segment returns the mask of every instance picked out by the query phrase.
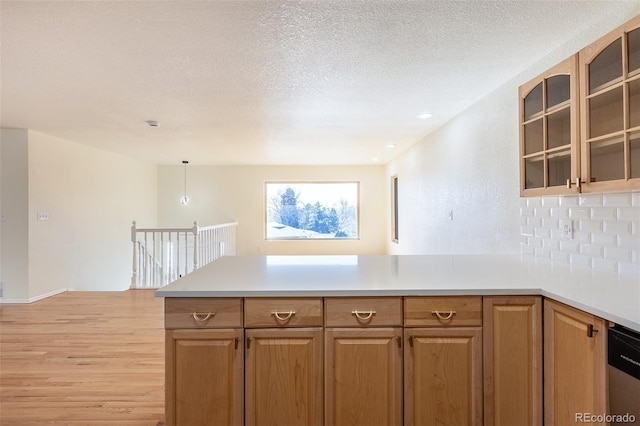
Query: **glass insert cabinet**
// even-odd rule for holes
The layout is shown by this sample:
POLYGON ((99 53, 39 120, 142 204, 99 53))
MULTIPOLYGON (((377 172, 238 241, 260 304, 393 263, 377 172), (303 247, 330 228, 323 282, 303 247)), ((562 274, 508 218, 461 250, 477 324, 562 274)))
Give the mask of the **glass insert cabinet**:
POLYGON ((638 189, 640 185, 640 15, 519 88, 520 106, 520 190, 522 196, 529 196, 638 189))
MULTIPOLYGON (((556 194, 567 192, 567 182, 578 175, 579 155, 578 124, 578 84, 577 75, 578 57, 574 55, 527 83, 520 87, 520 110, 521 191, 527 195, 556 194)), ((577 192, 575 186, 572 191, 577 192)))

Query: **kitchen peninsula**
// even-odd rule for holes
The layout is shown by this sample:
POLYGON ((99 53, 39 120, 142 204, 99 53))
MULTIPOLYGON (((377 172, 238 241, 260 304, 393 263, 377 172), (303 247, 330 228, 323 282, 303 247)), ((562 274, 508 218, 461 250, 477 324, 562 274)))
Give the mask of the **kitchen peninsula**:
POLYGON ((576 412, 606 412, 606 328, 609 321, 640 331, 640 286, 638 280, 514 255, 467 255, 347 256, 240 256, 223 258, 157 291, 157 295, 165 298, 167 424, 382 424, 386 425, 465 424, 538 424, 561 424, 576 412), (570 385, 575 396, 556 402, 554 395, 570 385), (543 356, 545 396, 544 411, 542 398, 543 356), (576 373, 580 383, 565 383, 576 378, 563 371, 576 373))

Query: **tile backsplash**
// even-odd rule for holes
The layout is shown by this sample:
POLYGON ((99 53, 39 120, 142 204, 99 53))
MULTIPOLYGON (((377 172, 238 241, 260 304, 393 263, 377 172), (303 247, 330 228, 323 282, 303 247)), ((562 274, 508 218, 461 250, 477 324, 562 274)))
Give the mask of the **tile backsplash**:
POLYGON ((520 219, 521 247, 523 253, 566 263, 585 266, 596 270, 616 273, 621 275, 640 278, 640 190, 631 192, 534 197, 520 198, 520 219), (573 238, 568 238, 562 231, 562 224, 572 224, 573 238))

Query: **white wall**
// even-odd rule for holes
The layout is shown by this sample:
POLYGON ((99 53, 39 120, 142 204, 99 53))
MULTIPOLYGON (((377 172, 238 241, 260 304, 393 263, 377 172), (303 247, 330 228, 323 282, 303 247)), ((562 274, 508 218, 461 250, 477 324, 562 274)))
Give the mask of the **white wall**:
MULTIPOLYGON (((640 2, 633 5, 612 4, 611 14, 603 19, 597 27, 587 29, 471 107, 387 165, 386 176, 399 175, 399 244, 388 243, 389 254, 430 253, 497 253, 521 251, 520 224, 528 219, 520 217, 518 153, 518 86, 534 77, 640 13, 640 2), (453 209, 453 222, 447 215, 453 209)), ((535 205, 542 204, 539 199, 530 201, 535 205)))
POLYGON ((503 87, 469 109, 431 136, 406 152, 387 166, 387 176, 397 175, 399 186, 399 242, 388 244, 389 254, 446 254, 515 252, 519 250, 518 188, 517 97, 511 89, 503 87), (510 126, 505 123, 517 123, 510 126))
POLYGON ((78 290, 124 290, 130 286, 132 248, 130 238, 131 221, 136 219, 155 225, 157 216, 157 179, 156 166, 84 145, 29 131, 29 298, 67 288, 78 290), (37 221, 38 212, 48 212, 49 221, 37 221))
MULTIPOLYGON (((196 219, 202 226, 238 220, 237 237, 237 255, 254 254, 385 254, 387 212, 386 183, 383 166, 326 167, 290 166, 201 166, 189 165, 187 171, 187 192, 191 199, 191 205, 181 206, 178 201, 183 194, 183 165, 170 166, 159 166, 158 171, 158 225, 162 227, 190 227, 196 219), (340 240, 266 241, 264 225, 264 185, 265 181, 360 181, 360 240, 340 240)), ((145 223, 138 221, 138 227, 148 227, 145 223)))
POLYGON ((3 299, 13 299, 22 300, 28 298, 28 175, 27 171, 28 157, 28 134, 26 130, 2 129, 0 135, 1 166, 0 171, 0 197, 1 201, 0 218, 0 279, 3 283, 3 299))
POLYGON ((157 218, 157 170, 155 166, 83 145, 27 130, 2 129, 0 140, 1 213, 4 218, 1 223, 1 260, 0 279, 4 284, 3 302, 30 302, 68 289, 83 290, 124 290, 130 286, 132 249, 130 238, 131 220, 138 218, 155 226, 157 218), (38 213, 48 213, 49 221, 38 221, 38 213))

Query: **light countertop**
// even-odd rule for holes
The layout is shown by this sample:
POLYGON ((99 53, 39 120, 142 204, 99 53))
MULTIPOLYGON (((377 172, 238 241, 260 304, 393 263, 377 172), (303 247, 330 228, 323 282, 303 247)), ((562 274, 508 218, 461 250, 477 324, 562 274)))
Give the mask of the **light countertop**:
POLYGON ((158 297, 294 297, 459 295, 543 295, 640 332, 640 276, 636 279, 551 262, 530 256, 508 255, 338 255, 318 256, 236 256, 224 257, 156 291, 158 297))

